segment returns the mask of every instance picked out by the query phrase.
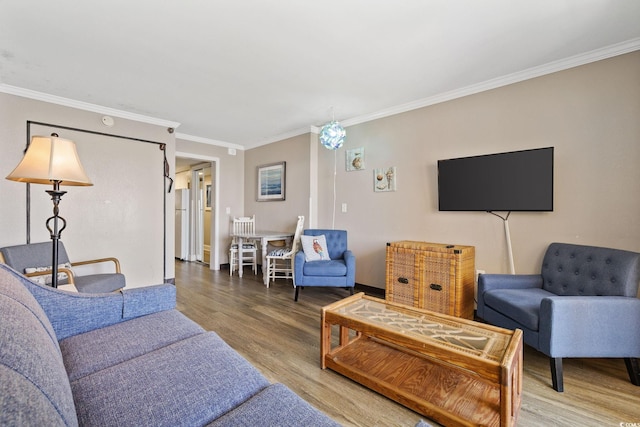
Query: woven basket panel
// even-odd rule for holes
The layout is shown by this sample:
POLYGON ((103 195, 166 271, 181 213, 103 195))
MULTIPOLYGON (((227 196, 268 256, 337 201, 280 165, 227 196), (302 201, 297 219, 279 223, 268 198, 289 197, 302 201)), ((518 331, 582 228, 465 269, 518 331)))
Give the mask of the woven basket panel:
POLYGON ((386 299, 398 303, 413 306, 416 304, 418 297, 417 279, 415 276, 416 272, 415 265, 415 254, 411 252, 399 251, 393 253, 391 257, 387 257, 387 288, 386 299), (406 279, 406 283, 403 283, 404 279, 406 279))
POLYGON ((453 245, 405 240, 386 244, 386 295, 387 300, 442 313, 466 318, 473 319, 475 281, 475 248, 471 246, 453 245), (403 278, 407 283, 398 282, 398 278, 403 278))
POLYGON ((419 297, 419 302, 418 307, 447 314, 453 314, 453 295, 452 286, 455 280, 454 273, 454 260, 446 254, 441 255, 436 253, 429 253, 429 255, 423 257, 422 272, 423 276, 422 281, 423 285, 419 297))

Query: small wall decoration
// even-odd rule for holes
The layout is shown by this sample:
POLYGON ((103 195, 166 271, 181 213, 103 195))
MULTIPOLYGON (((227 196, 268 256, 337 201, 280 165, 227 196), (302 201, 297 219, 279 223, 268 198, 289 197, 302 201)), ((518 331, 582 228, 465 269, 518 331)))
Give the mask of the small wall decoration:
POLYGON ((350 150, 346 150, 346 171, 354 171, 361 170, 365 169, 364 146, 359 148, 352 149, 350 150))
POLYGON ((386 168, 380 168, 374 169, 373 178, 374 176, 374 191, 379 192, 396 191, 396 167, 388 167, 386 168))
POLYGON ((281 201, 285 200, 285 172, 286 162, 280 162, 263 165, 257 167, 257 201, 281 201))

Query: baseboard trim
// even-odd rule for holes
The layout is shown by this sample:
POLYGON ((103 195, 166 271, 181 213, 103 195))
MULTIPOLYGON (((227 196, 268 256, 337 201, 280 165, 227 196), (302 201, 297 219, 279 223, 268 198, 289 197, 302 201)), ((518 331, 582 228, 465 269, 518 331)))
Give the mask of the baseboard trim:
POLYGON ((355 291, 358 292, 363 292, 367 295, 369 295, 375 297, 384 299, 386 294, 386 293, 385 289, 375 287, 358 283, 356 283, 355 286, 355 291))

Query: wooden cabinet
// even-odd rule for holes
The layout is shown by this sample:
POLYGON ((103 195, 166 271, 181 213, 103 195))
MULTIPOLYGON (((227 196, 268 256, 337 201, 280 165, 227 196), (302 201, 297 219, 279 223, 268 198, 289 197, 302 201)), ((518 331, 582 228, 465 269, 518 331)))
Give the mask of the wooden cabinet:
POLYGON ((473 319, 475 282, 475 247, 412 241, 399 241, 386 244, 386 300, 419 308, 469 319, 473 319))

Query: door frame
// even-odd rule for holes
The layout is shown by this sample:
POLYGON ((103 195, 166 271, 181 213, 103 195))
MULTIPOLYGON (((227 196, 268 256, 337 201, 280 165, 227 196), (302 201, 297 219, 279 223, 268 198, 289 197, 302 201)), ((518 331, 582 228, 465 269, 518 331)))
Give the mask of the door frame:
POLYGON ((184 158, 197 160, 211 163, 212 176, 214 196, 212 201, 211 230, 210 242, 211 242, 209 266, 211 270, 220 270, 219 225, 219 217, 220 175, 220 158, 216 157, 177 151, 174 156, 177 158, 184 158))

